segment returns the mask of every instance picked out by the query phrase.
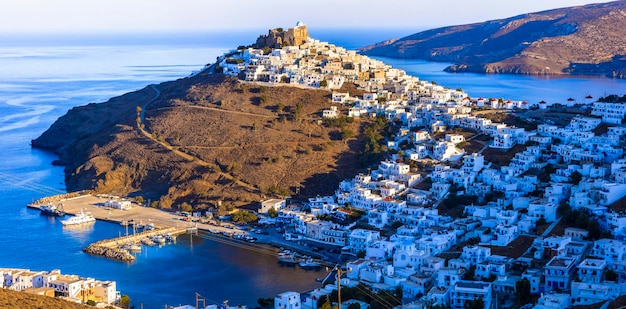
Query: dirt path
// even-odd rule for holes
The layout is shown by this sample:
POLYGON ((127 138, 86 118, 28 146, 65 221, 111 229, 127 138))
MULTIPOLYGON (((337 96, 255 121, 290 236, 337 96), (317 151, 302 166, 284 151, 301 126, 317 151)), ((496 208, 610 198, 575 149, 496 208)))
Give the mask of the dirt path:
MULTIPOLYGON (((138 128, 143 135, 147 138, 160 145, 172 152, 188 161, 193 162, 202 166, 211 168, 215 166, 198 158, 190 155, 180 151, 167 143, 158 140, 149 132, 145 128, 145 111, 149 105, 159 98, 161 93, 158 88, 154 84, 149 86, 156 92, 155 96, 151 100, 144 104, 140 113, 139 118, 138 128)), ((232 175, 217 170, 216 173, 220 176, 235 182, 236 184, 246 188, 255 192, 261 192, 251 184, 238 180, 234 181, 235 177, 232 175)))

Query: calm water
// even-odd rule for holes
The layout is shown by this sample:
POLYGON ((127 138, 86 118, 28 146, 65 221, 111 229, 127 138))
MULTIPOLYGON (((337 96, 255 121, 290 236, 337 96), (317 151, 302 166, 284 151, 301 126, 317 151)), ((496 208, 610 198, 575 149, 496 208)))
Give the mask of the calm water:
MULTIPOLYGON (((30 148, 29 142, 38 136, 70 108, 92 102, 102 102, 111 97, 155 83, 183 77, 211 62, 219 55, 236 46, 253 42, 258 31, 230 34, 218 33, 171 36, 54 38, 46 37, 0 37, 0 142, 4 156, 0 163, 0 194, 3 198, 0 204, 0 267, 15 267, 39 270, 60 269, 64 272, 117 281, 119 290, 132 298, 134 304, 144 304, 144 308, 161 308, 165 304, 193 303, 196 291, 216 303, 228 298, 231 304, 254 305, 258 297, 270 297, 287 290, 303 291, 316 287, 314 278, 322 276, 324 272, 306 272, 296 268, 279 267, 274 257, 201 239, 181 237, 176 245, 146 249, 135 263, 126 264, 87 255, 81 251, 88 243, 123 233, 118 225, 100 222, 85 230, 63 229, 58 220, 40 216, 37 211, 25 209, 26 204, 40 197, 65 191, 63 169, 50 164, 56 157, 51 154, 30 148)), ((626 82, 604 78, 538 78, 518 76, 464 74, 448 74, 440 71, 446 64, 390 59, 384 60, 424 79, 452 88, 461 87, 473 97, 500 97, 533 101, 564 101, 569 97, 580 99, 587 95, 598 96, 608 93, 626 94, 626 82)), ((411 33, 362 32, 310 31, 315 37, 352 48, 411 33)))

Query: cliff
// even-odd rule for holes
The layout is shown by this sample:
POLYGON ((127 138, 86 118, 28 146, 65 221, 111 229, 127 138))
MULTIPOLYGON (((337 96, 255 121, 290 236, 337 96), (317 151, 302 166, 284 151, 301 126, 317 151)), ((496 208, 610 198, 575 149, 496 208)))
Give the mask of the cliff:
MULTIPOLYGON (((195 76, 152 86, 111 99, 107 102, 76 107, 60 118, 45 132, 32 142, 33 147, 49 149, 60 155, 59 163, 65 165, 66 183, 69 191, 90 190, 100 193, 137 196, 160 201, 160 207, 171 208, 185 201, 200 208, 220 205, 227 208, 251 203, 267 197, 299 194, 303 196, 332 193, 340 180, 351 177, 362 169, 359 158, 364 146, 364 138, 358 133, 356 137, 346 142, 342 141, 339 129, 326 127, 318 123, 320 110, 329 106, 330 92, 323 90, 301 89, 287 86, 267 87, 243 83, 220 74, 209 74, 205 72, 195 76)), ((348 125, 354 132, 360 132, 368 120, 363 119, 348 125)))
POLYGON ((454 63, 446 71, 457 72, 504 73, 523 74, 602 74, 615 77, 626 78, 626 0, 606 3, 564 8, 520 15, 510 18, 479 23, 439 28, 418 33, 396 40, 376 44, 360 49, 364 54, 397 58, 412 58, 454 63))

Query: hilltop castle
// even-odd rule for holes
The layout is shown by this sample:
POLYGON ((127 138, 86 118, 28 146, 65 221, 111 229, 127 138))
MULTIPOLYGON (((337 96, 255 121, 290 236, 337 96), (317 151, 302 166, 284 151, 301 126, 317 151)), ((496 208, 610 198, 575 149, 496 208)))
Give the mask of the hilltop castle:
POLYGON ((309 37, 306 25, 299 21, 294 28, 291 28, 285 31, 284 32, 282 28, 278 28, 269 30, 268 34, 259 36, 255 44, 254 43, 254 48, 261 48, 265 47, 274 48, 281 48, 284 46, 299 46, 305 43, 309 37))

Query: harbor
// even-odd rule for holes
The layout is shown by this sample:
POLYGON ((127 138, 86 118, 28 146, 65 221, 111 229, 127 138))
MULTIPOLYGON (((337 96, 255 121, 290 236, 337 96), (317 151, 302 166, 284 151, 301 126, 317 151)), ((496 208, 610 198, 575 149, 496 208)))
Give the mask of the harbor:
MULTIPOLYGON (((63 205, 56 208, 62 209, 63 215, 73 215, 69 219, 61 220, 64 226, 91 224, 95 219, 119 224, 126 227, 126 233, 115 238, 100 240, 89 245, 82 250, 88 254, 106 257, 125 262, 130 262, 135 260, 134 252, 141 251, 142 245, 164 244, 168 240, 174 239, 178 235, 185 233, 197 233, 198 227, 188 222, 182 222, 177 214, 140 206, 135 204, 131 207, 120 209, 105 206, 110 199, 104 197, 89 195, 81 195, 69 197, 60 194, 55 201, 54 195, 46 198, 47 203, 45 208, 37 202, 26 205, 30 208, 37 209, 46 215, 53 215, 46 209, 50 209, 51 205, 63 205), (141 224, 143 231, 136 232, 140 222, 146 222, 141 224), (129 224, 132 228, 132 233, 128 232, 129 224), (89 221, 82 218, 90 218, 89 221)), ((56 211, 53 216, 59 216, 56 211)))
POLYGON ((329 259, 325 255, 313 251, 308 247, 284 239, 279 235, 269 235, 255 234, 253 238, 250 232, 242 230, 233 225, 223 223, 219 226, 205 221, 200 222, 199 218, 191 218, 180 215, 174 212, 169 212, 132 203, 130 207, 120 209, 104 206, 113 199, 108 196, 102 196, 70 194, 64 194, 57 196, 50 196, 36 202, 27 205, 26 207, 42 211, 40 206, 49 204, 62 205, 63 212, 68 215, 75 215, 88 214, 97 220, 110 222, 125 227, 126 232, 118 237, 94 242, 82 250, 87 253, 125 262, 131 262, 135 260, 134 252, 141 250, 141 244, 148 245, 152 242, 158 243, 158 239, 152 239, 157 235, 170 235, 175 236, 186 233, 196 233, 200 231, 203 237, 215 241, 226 241, 230 243, 235 243, 239 240, 246 242, 244 238, 251 239, 260 244, 267 244, 279 248, 287 248, 294 252, 299 252, 303 255, 307 255, 319 261, 329 259), (137 227, 142 227, 141 231, 137 231, 137 227))

